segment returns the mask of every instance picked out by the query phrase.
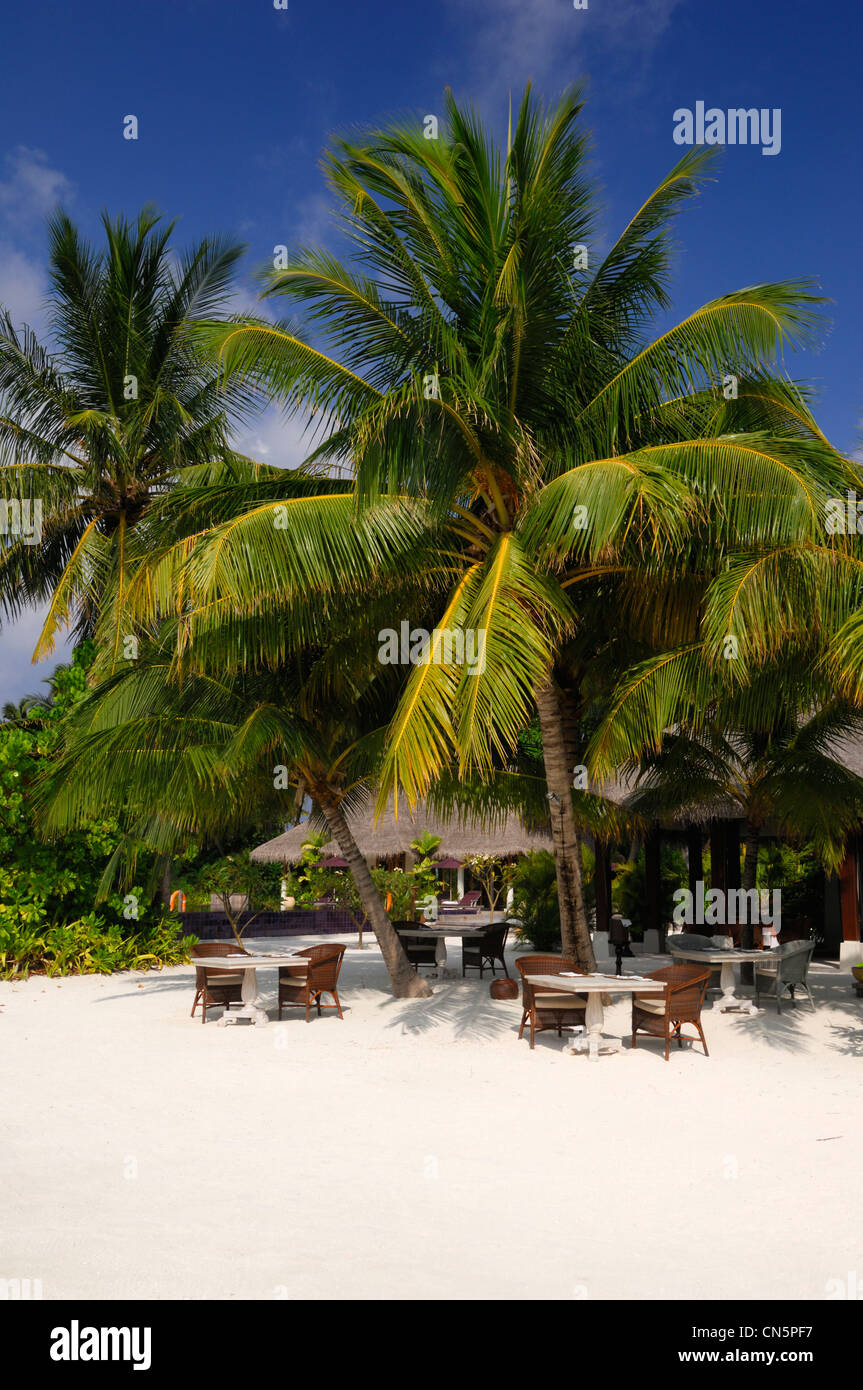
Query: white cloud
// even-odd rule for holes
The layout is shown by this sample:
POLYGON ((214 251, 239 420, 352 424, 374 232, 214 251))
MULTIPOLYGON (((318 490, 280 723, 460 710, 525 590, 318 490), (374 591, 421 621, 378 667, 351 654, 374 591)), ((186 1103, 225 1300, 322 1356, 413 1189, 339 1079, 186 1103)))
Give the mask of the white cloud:
POLYGON ((283 468, 295 468, 301 464, 318 441, 316 435, 306 427, 306 422, 298 417, 288 419, 275 407, 269 407, 254 424, 237 432, 234 443, 238 451, 259 462, 283 468))
POLYGON ((47 279, 44 267, 5 241, 0 241, 0 304, 9 311, 16 328, 26 322, 39 334, 42 327, 43 306, 47 290, 47 279))
POLYGON ((27 249, 33 244, 35 229, 60 202, 69 200, 73 194, 73 185, 61 171, 50 165, 44 152, 24 146, 19 146, 4 157, 5 177, 0 177, 0 305, 9 310, 16 328, 25 322, 43 337, 45 329, 43 309, 48 287, 45 262, 32 258, 27 249))
POLYGON ((581 75, 586 64, 585 52, 592 47, 644 54, 665 30, 674 12, 686 0, 589 0, 588 10, 575 10, 571 0, 447 0, 456 28, 473 33, 469 49, 471 77, 468 88, 477 100, 504 100, 508 86, 514 86, 513 96, 528 78, 544 88, 560 85, 564 68, 570 81, 581 75))
POLYGON ((48 606, 25 613, 17 622, 6 625, 0 631, 0 704, 10 701, 17 702, 27 694, 45 693, 46 689, 42 684, 58 664, 71 660, 72 644, 59 641, 54 655, 34 666, 30 659, 43 626, 48 606))
POLYGON ((0 179, 0 213, 10 227, 43 219, 60 203, 71 198, 74 190, 71 182, 61 171, 49 165, 47 156, 43 151, 23 146, 19 146, 6 156, 5 163, 8 174, 5 179, 0 179))

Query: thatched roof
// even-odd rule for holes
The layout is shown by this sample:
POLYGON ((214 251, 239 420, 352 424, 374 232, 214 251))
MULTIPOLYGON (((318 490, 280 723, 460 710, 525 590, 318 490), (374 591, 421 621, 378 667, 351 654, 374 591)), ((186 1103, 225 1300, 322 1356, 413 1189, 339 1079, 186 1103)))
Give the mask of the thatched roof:
MULTIPOLYGON (((391 858, 410 851, 410 842, 426 831, 443 837, 434 857, 463 859, 472 854, 506 856, 553 848, 550 834, 528 830, 516 816, 511 814, 490 824, 454 817, 448 820, 432 817, 420 803, 412 816, 406 806, 401 806, 397 821, 390 805, 375 825, 373 806, 348 815, 348 821, 359 848, 365 858, 391 858)), ((251 856, 257 862, 298 862, 311 827, 308 823, 295 827, 254 849, 251 856)), ((323 855, 344 854, 343 849, 333 840, 323 847, 323 855)))

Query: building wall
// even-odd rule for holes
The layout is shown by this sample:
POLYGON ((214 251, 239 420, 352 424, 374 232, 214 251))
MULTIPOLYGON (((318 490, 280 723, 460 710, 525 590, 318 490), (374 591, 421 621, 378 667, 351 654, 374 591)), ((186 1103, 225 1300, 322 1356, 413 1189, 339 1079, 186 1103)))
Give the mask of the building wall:
MULTIPOLYGON (((356 934, 363 916, 347 909, 335 907, 261 912, 249 923, 249 913, 240 914, 239 929, 251 939, 288 936, 356 934)), ((233 935, 229 921, 223 912, 194 911, 177 914, 178 932, 182 935, 192 934, 203 940, 216 940, 231 939, 233 935)))

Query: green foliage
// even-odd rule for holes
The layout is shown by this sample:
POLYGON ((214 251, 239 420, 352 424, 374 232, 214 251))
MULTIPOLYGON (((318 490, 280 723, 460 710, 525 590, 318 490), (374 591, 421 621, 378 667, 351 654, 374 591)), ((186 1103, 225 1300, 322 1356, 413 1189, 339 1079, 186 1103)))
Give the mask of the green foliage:
POLYGON ((556 867, 554 855, 545 849, 525 855, 518 863, 513 879, 513 915, 519 918, 522 924, 515 933, 521 942, 530 943, 537 951, 558 951, 560 947, 560 912, 557 892, 556 867))
POLYGON ((417 915, 416 898, 424 895, 419 891, 417 878, 411 870, 374 868, 371 872, 373 880, 392 920, 415 920, 417 915))
POLYGON ((188 944, 177 943, 176 924, 163 916, 162 908, 139 883, 124 894, 112 893, 94 910, 102 871, 122 840, 122 827, 116 818, 96 813, 78 829, 71 830, 55 843, 45 843, 36 835, 31 794, 38 780, 51 765, 64 740, 62 720, 87 692, 87 673, 94 656, 94 643, 87 641, 77 648, 70 664, 58 667, 50 681, 51 696, 38 707, 28 699, 28 718, 7 718, 0 726, 0 972, 8 976, 36 971, 54 975, 146 967, 151 964, 170 964, 188 957, 188 944))
MULTIPOLYGON (((42 842, 35 832, 31 796, 36 780, 45 772, 63 741, 61 718, 85 694, 87 669, 93 657, 93 643, 84 643, 77 650, 70 666, 59 669, 54 678, 53 702, 40 712, 40 720, 25 727, 11 720, 0 724, 0 928, 16 933, 25 926, 40 931, 47 926, 83 917, 93 909, 102 869, 119 842, 121 830, 116 818, 94 814, 84 827, 70 832, 54 845, 42 842)), ((103 920, 120 926, 124 921, 124 899, 115 895, 105 906, 103 920)), ((149 911, 142 889, 134 890, 140 917, 149 911)))
POLYGON ((187 962, 196 937, 178 937, 175 920, 164 916, 137 933, 126 932, 116 923, 107 923, 93 911, 85 916, 71 921, 46 924, 41 928, 21 922, 16 924, 7 918, 0 926, 0 977, 7 979, 23 978, 32 973, 59 976, 78 974, 110 973, 119 970, 147 970, 187 962))
MULTIPOLYGON (((645 854, 642 848, 633 861, 618 864, 612 883, 612 903, 615 911, 632 922, 631 933, 636 937, 640 937, 648 925, 646 911, 647 900, 645 854)), ((681 851, 674 846, 662 845, 660 860, 660 922, 667 923, 671 921, 674 905, 674 893, 679 887, 688 885, 688 872, 685 859, 681 851)))
MULTIPOLYGON (((516 932, 517 938, 540 951, 559 951, 561 947, 559 906, 555 857, 551 852, 542 849, 523 856, 514 867, 511 882, 513 893, 512 914, 524 924, 516 932)), ((581 843, 585 906, 589 914, 595 906, 595 855, 588 845, 581 843)))
POLYGON ((824 873, 814 846, 805 844, 799 851, 782 842, 760 847, 756 885, 764 889, 782 889, 782 917, 785 924, 807 918, 818 924, 824 920, 824 873))

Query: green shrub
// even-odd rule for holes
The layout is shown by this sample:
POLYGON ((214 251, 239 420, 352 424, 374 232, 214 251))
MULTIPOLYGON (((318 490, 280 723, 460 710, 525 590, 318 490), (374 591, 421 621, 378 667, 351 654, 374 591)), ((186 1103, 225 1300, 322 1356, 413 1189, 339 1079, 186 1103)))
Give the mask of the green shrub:
POLYGON ((512 913, 521 920, 521 925, 516 930, 516 937, 520 942, 531 945, 538 951, 556 952, 560 950, 560 915, 557 888, 555 859, 551 851, 542 850, 529 853, 518 862, 512 883, 513 893, 512 913))
POLYGON ((0 926, 0 977, 7 979, 24 978, 30 974, 61 976, 80 974, 109 973, 120 970, 160 968, 188 961, 195 936, 177 937, 176 920, 167 916, 135 933, 108 922, 93 912, 73 921, 45 925, 40 929, 22 923, 0 926))

